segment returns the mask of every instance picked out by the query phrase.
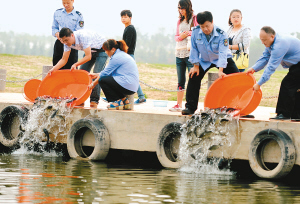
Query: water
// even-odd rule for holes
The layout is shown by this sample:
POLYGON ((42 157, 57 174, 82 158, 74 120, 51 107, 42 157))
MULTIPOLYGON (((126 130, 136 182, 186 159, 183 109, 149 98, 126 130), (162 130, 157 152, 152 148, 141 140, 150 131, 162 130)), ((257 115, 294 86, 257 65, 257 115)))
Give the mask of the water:
POLYGON ((207 174, 225 174, 230 175, 233 173, 228 170, 230 166, 230 162, 234 155, 234 151, 232 154, 228 153, 228 149, 232 150, 232 144, 238 143, 238 138, 236 138, 236 133, 238 125, 238 117, 234 117, 235 111, 232 109, 220 108, 218 109, 207 109, 193 115, 181 128, 181 134, 179 150, 179 160, 181 161, 182 165, 180 170, 187 172, 199 172, 207 174), (211 153, 217 150, 219 151, 218 156, 211 156, 211 153), (225 159, 226 161, 226 165, 224 169, 225 159), (227 158, 223 156, 227 154, 227 158), (220 170, 221 166, 223 170, 220 170))
MULTIPOLYGON (((20 128, 22 132, 22 137, 19 142, 20 144, 20 151, 26 152, 29 151, 33 152, 37 151, 42 152, 46 151, 50 151, 49 147, 50 133, 53 137, 51 141, 56 141, 56 138, 58 135, 66 137, 67 129, 67 125, 65 121, 72 115, 70 115, 72 108, 68 107, 69 102, 72 102, 72 99, 66 98, 58 98, 42 97, 38 97, 30 110, 29 110, 26 124, 22 124, 20 128)), ((53 146, 50 147, 53 148, 53 146)))
POLYGON ((233 175, 220 174, 218 175, 195 173, 187 173, 174 170, 160 169, 147 169, 136 166, 119 166, 98 162, 74 160, 65 161, 60 157, 52 155, 29 155, 11 154, 11 155, 0 155, 0 203, 116 203, 223 203, 270 203, 274 204, 279 203, 300 203, 300 185, 294 185, 292 186, 286 183, 261 180, 248 180, 238 179, 233 175))
MULTIPOLYGON (((225 110, 210 110, 194 116, 183 127, 179 155, 184 165, 178 170, 163 169, 156 166, 136 164, 117 165, 103 162, 97 162, 69 159, 62 154, 46 148, 48 143, 46 130, 55 136, 65 131, 66 126, 62 121, 68 117, 71 110, 53 100, 46 100, 30 109, 27 125, 20 127, 24 130, 20 148, 11 154, 0 154, 0 203, 63 203, 67 204, 76 203, 128 203, 132 204, 143 203, 231 203, 300 203, 300 185, 296 182, 292 183, 284 182, 275 182, 263 180, 258 180, 254 177, 243 179, 237 174, 228 168, 218 169, 223 157, 206 159, 212 151, 220 151, 224 146, 226 150, 234 143, 239 139, 231 136, 230 132, 235 130, 234 124, 238 122, 225 110)), ((226 153, 221 151, 221 155, 226 153)))

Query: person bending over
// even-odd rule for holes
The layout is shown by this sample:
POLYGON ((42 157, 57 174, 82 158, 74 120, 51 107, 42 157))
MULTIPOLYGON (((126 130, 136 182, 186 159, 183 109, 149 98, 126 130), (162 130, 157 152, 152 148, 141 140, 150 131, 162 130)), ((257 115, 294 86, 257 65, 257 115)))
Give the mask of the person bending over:
POLYGON ((261 27, 260 36, 261 42, 266 46, 265 50, 260 58, 253 67, 247 70, 247 73, 252 73, 257 72, 261 70, 266 66, 266 68, 263 74, 257 83, 252 87, 255 91, 259 90, 261 86, 269 80, 271 75, 274 73, 279 65, 280 64, 285 68, 289 68, 289 71, 286 76, 282 80, 276 109, 277 116, 270 119, 281 120, 300 119, 300 112, 299 103, 296 102, 299 100, 300 78, 300 40, 294 37, 288 36, 283 36, 276 33, 273 28, 267 26, 261 27))
POLYGON ((124 40, 118 41, 113 39, 109 39, 104 43, 102 47, 110 58, 109 62, 105 69, 98 74, 94 73, 89 75, 95 80, 89 85, 89 89, 91 89, 99 83, 106 97, 106 100, 111 103, 106 107, 110 110, 130 109, 130 105, 129 101, 125 96, 134 94, 137 90, 139 86, 139 78, 138 69, 136 64, 134 60, 131 56, 127 54, 128 48, 124 40))
MULTIPOLYGON (((84 57, 80 60, 72 65, 71 70, 76 69, 80 65, 82 66, 79 68, 85 70, 89 72, 95 63, 94 73, 98 73, 104 69, 105 65, 108 57, 102 48, 102 46, 106 39, 93 31, 83 30, 76 31, 74 32, 68 28, 62 28, 59 34, 59 36, 64 44, 64 52, 62 57, 59 61, 48 73, 52 73, 53 71, 58 70, 66 64, 70 55, 71 48, 84 51, 84 57)), ((100 97, 100 87, 96 86, 93 90, 90 97, 90 105, 92 108, 96 108, 98 104, 100 97)), ((84 103, 80 105, 81 107, 84 103)))
POLYGON ((186 95, 186 102, 185 106, 186 108, 182 110, 182 115, 192 115, 197 110, 198 104, 201 81, 208 70, 213 67, 217 67, 219 70, 219 78, 227 74, 239 72, 239 71, 232 59, 232 55, 228 47, 228 38, 226 33, 213 23, 213 17, 210 11, 205 11, 197 14, 197 22, 200 24, 194 28, 192 32, 191 41, 191 50, 189 60, 193 65, 193 67, 189 73, 190 78, 189 78, 186 95))

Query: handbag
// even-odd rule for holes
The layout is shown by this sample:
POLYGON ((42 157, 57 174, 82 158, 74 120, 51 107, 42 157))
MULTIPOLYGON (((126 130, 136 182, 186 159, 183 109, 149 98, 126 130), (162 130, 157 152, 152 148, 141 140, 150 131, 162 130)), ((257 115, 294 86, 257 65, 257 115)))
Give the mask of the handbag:
POLYGON ((249 56, 248 54, 244 52, 244 47, 242 43, 243 50, 242 52, 238 50, 235 54, 234 53, 232 59, 233 59, 238 69, 244 69, 248 67, 249 65, 249 56))

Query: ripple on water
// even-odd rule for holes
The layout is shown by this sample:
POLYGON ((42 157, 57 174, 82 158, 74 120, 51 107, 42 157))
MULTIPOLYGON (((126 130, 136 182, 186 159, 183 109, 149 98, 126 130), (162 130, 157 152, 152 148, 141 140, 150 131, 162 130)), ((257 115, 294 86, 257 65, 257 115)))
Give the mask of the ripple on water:
POLYGON ((0 203, 68 203, 169 203, 278 203, 284 201, 283 203, 297 203, 300 199, 300 187, 286 184, 278 182, 249 180, 239 180, 230 175, 206 174, 189 173, 173 170, 169 170, 165 169, 161 170, 137 169, 128 167, 115 167, 106 163, 85 161, 71 160, 65 162, 60 158, 56 157, 52 158, 33 155, 0 155, 0 170, 0 203))

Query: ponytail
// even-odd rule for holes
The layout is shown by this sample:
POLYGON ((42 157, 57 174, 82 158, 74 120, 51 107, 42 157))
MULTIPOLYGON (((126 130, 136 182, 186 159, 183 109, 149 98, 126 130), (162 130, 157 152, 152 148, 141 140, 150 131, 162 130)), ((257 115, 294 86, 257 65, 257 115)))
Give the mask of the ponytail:
POLYGON ((128 47, 125 42, 124 40, 117 41, 113 39, 110 39, 105 42, 104 43, 102 47, 105 51, 110 51, 112 48, 119 49, 125 52, 126 54, 128 50, 128 47))
POLYGON ((121 50, 127 53, 128 51, 128 47, 125 41, 123 40, 119 40, 121 41, 117 41, 120 51, 121 50))

